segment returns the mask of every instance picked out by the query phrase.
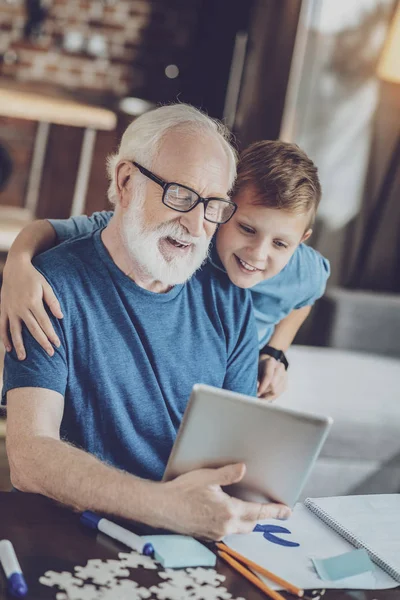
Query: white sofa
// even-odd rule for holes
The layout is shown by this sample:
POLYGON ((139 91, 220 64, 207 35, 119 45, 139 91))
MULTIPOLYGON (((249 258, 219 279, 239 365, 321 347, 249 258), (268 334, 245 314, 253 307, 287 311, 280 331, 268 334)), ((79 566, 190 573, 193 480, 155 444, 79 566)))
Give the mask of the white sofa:
POLYGON ((332 416, 334 423, 328 438, 300 498, 365 493, 391 493, 400 492, 400 359, 380 356, 337 349, 294 345, 288 353, 289 366, 289 389, 276 401, 280 405, 332 416))

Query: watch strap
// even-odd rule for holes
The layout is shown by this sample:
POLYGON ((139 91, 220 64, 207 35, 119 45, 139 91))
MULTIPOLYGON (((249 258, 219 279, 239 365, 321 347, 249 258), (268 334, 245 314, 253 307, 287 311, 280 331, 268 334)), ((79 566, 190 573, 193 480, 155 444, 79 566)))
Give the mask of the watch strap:
POLYGON ((289 365, 289 363, 283 351, 275 348, 267 344, 260 350, 260 354, 266 354, 273 357, 274 358, 279 362, 281 362, 284 366, 286 371, 288 369, 289 365))

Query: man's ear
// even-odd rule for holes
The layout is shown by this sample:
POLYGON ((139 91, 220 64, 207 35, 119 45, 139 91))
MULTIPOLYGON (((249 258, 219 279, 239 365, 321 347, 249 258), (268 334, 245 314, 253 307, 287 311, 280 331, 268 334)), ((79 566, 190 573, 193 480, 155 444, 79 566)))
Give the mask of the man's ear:
POLYGON ((302 238, 300 243, 302 243, 309 239, 312 233, 312 229, 310 227, 304 234, 302 238))
POLYGON ((132 164, 128 161, 123 161, 119 162, 116 166, 115 171, 115 175, 116 187, 120 205, 124 208, 128 206, 132 191, 132 174, 133 168, 132 164))

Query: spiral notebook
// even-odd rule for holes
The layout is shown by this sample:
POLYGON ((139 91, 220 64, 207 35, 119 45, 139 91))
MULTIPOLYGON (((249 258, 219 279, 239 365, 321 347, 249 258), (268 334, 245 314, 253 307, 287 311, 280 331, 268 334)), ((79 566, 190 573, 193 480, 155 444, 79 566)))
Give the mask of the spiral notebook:
MULTIPOLYGON (((261 521, 257 530, 245 535, 231 535, 224 538, 226 544, 243 555, 290 582, 304 589, 332 588, 377 590, 397 587, 400 583, 400 494, 380 495, 349 496, 325 498, 308 498, 304 503, 295 505, 292 516, 287 521, 279 521, 272 519, 261 521), (333 581, 322 580, 318 575, 312 563, 312 558, 327 558, 346 553, 356 548, 365 548, 373 562, 371 571, 357 575, 333 581), (278 531, 277 527, 287 530, 278 531)), ((267 584, 275 589, 282 589, 266 579, 267 584)))
POLYGON ((400 494, 389 494, 387 495, 375 495, 332 497, 314 499, 308 497, 303 504, 356 548, 364 548, 368 553, 371 559, 394 579, 400 583, 400 494))

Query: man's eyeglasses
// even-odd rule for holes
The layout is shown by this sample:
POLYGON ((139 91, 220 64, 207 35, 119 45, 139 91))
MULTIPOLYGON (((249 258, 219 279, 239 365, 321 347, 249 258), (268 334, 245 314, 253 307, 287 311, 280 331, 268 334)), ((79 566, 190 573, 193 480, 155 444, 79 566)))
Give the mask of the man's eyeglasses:
POLYGON ((204 218, 210 222, 220 224, 226 223, 233 216, 238 206, 233 202, 227 199, 221 198, 203 198, 195 191, 190 188, 175 182, 167 182, 136 162, 132 161, 141 173, 151 180, 159 185, 163 190, 162 202, 166 206, 178 212, 188 212, 194 209, 199 203, 203 203, 204 207, 204 218))

